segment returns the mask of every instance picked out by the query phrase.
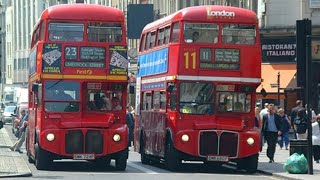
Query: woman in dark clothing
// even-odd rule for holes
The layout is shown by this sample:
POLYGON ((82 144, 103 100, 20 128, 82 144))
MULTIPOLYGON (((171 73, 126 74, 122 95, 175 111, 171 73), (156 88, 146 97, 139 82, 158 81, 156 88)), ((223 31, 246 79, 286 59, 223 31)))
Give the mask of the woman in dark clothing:
POLYGON ((289 130, 291 126, 291 123, 287 115, 285 114, 283 109, 281 107, 278 111, 279 114, 281 118, 282 126, 282 135, 280 136, 280 140, 278 142, 280 146, 281 150, 283 147, 283 142, 285 145, 286 150, 288 150, 289 140, 288 133, 289 135, 289 130))

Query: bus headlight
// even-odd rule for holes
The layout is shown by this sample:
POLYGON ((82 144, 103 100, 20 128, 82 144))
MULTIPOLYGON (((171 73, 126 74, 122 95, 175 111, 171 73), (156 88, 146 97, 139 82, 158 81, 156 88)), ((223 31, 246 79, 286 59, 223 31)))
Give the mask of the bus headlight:
POLYGON ((121 138, 119 134, 115 134, 113 135, 113 139, 115 142, 119 142, 121 138))
POLYGON ((49 135, 48 133, 46 137, 48 141, 52 142, 55 138, 55 137, 53 133, 49 133, 49 135))
POLYGON ((249 145, 253 145, 254 143, 254 139, 250 137, 250 138, 247 139, 248 146, 249 145))
POLYGON ((181 138, 183 142, 185 142, 189 141, 189 136, 186 134, 184 134, 184 136, 183 134, 181 138))

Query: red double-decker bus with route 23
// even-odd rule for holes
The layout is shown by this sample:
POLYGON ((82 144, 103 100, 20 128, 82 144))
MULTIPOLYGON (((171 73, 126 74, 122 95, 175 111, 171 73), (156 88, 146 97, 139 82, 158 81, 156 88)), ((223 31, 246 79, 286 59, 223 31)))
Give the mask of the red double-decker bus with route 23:
POLYGON ((115 160, 116 170, 125 170, 128 156, 128 130, 125 119, 126 115, 127 81, 127 68, 128 64, 127 55, 126 32, 125 19, 123 13, 118 9, 110 7, 90 4, 65 4, 50 7, 43 11, 40 18, 33 31, 30 58, 29 81, 29 124, 27 134, 27 153, 29 162, 35 162, 36 169, 50 169, 53 160, 62 159, 88 160, 103 166, 110 164, 111 158, 115 160))
POLYGON ((230 161, 236 162, 238 167, 251 172, 256 172, 260 147, 260 130, 255 126, 254 113, 256 90, 261 81, 261 57, 260 40, 257 15, 252 11, 236 7, 222 6, 197 6, 183 9, 173 14, 148 24, 144 29, 141 36, 138 60, 138 71, 136 95, 136 106, 137 112, 135 130, 135 150, 140 153, 142 163, 148 163, 152 161, 164 161, 167 167, 172 170, 177 170, 183 161, 203 161, 206 165, 219 166, 230 161))

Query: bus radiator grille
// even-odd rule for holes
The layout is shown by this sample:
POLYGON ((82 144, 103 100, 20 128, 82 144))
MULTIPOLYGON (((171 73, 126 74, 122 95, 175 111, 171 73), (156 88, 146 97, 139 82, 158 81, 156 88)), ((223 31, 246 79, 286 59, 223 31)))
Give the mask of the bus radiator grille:
POLYGON ((219 155, 226 155, 230 157, 235 157, 237 156, 238 148, 238 135, 237 133, 227 132, 223 132, 220 136, 219 153, 219 155))
POLYGON ((65 150, 67 154, 82 153, 83 153, 84 138, 83 134, 81 130, 71 130, 66 134, 65 135, 65 150))
POLYGON ((204 132, 200 132, 200 150, 199 148, 200 155, 205 156, 213 154, 217 154, 218 144, 218 137, 216 132, 214 131, 202 131, 204 132))
POLYGON ((201 131, 200 133, 199 148, 199 152, 200 156, 217 155, 223 155, 231 157, 237 157, 238 147, 238 135, 237 133, 229 132, 222 132, 220 136, 219 137, 216 131, 201 131))
POLYGON ((97 130, 88 130, 86 134, 85 152, 88 153, 92 153, 99 154, 103 153, 103 134, 101 134, 101 132, 97 130))

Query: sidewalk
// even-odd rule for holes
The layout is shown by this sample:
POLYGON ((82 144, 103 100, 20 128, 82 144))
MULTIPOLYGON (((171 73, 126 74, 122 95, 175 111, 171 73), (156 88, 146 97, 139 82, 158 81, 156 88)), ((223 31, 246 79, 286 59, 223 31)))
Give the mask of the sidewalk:
POLYGON ((12 144, 12 142, 5 128, 1 128, 3 129, 0 129, 0 178, 5 177, 15 177, 19 176, 22 177, 32 176, 31 171, 20 153, 11 151, 9 148, 12 144))
POLYGON ((289 150, 285 150, 285 147, 281 150, 278 144, 277 146, 274 158, 275 163, 269 163, 269 159, 266 155, 267 144, 265 144, 262 151, 259 156, 259 160, 258 169, 259 172, 272 175, 278 177, 286 179, 302 179, 307 180, 320 179, 320 164, 314 162, 313 160, 313 175, 305 174, 290 174, 286 172, 283 168, 283 166, 286 161, 290 155, 289 154, 289 150))

